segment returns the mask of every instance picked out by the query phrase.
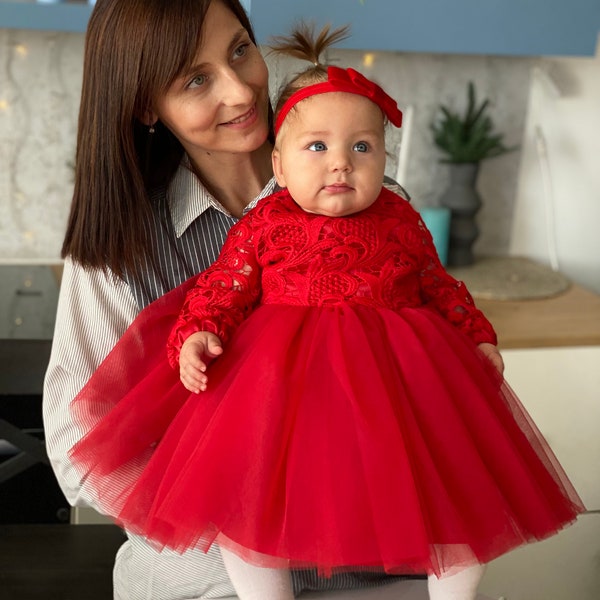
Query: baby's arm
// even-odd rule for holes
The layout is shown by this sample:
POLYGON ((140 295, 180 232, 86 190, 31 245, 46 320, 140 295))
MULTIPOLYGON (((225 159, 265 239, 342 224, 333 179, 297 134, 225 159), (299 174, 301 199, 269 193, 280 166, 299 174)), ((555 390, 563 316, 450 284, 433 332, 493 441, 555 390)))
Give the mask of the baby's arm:
MULTIPOLYGON (((209 268, 199 275, 194 286, 187 293, 185 301, 168 340, 167 351, 169 362, 173 368, 182 371, 179 364, 181 352, 185 343, 191 335, 210 332, 218 341, 219 345, 226 343, 236 329, 255 307, 260 299, 260 276, 261 268, 253 245, 254 231, 250 213, 231 228, 219 257, 209 268)), ((204 351, 209 347, 204 339, 204 347, 199 350, 196 343, 194 351, 196 358, 193 368, 200 368, 202 354, 210 358, 210 352, 204 351)), ((182 380, 187 389, 198 392, 200 380, 197 372, 190 382, 191 388, 182 380)))
POLYGON ((198 393, 206 390, 207 384, 207 379, 206 370, 210 360, 205 360, 215 358, 222 354, 223 350, 220 338, 213 333, 205 331, 199 331, 189 336, 182 345, 179 357, 180 378, 185 388, 194 393, 198 393))
POLYGON ((493 326, 476 306, 471 295, 468 291, 463 282, 458 281, 448 274, 440 262, 431 235, 416 212, 411 209, 406 210, 408 205, 399 203, 399 208, 405 208, 405 218, 416 219, 417 226, 423 235, 422 244, 422 259, 420 277, 421 292, 426 302, 476 343, 479 349, 498 371, 502 375, 504 371, 504 363, 501 355, 496 345, 497 338, 493 326))

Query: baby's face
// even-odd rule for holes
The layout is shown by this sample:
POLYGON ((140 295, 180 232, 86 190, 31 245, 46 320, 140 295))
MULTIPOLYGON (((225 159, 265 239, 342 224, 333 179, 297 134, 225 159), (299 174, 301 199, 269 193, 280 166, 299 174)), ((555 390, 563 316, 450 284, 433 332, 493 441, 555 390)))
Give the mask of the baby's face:
POLYGON ((312 96, 299 102, 286 118, 279 132, 276 147, 273 153, 274 172, 280 186, 287 188, 297 204, 307 212, 331 216, 346 216, 363 210, 373 203, 381 190, 386 162, 383 115, 379 107, 367 98, 352 93, 334 92, 312 96))

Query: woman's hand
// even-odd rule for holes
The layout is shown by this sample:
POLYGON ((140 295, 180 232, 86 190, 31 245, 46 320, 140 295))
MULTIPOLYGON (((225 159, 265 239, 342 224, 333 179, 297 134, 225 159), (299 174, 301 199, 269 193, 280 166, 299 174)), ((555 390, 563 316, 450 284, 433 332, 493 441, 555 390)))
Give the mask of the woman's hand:
POLYGON ((219 337, 212 333, 200 331, 193 334, 188 337, 181 348, 179 359, 180 373, 180 379, 186 389, 194 393, 198 393, 206 390, 207 384, 207 377, 205 373, 209 362, 205 359, 212 359, 222 354, 223 350, 219 337))
POLYGON ((504 373, 504 363, 501 355, 499 351, 496 346, 490 343, 482 343, 478 345, 478 346, 481 351, 492 363, 501 375, 504 373))

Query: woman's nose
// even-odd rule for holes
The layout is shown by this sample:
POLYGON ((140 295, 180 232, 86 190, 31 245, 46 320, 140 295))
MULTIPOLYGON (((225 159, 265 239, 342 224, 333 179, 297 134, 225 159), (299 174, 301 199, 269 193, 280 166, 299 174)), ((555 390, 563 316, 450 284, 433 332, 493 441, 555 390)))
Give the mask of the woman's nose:
POLYGON ((221 83, 219 91, 223 103, 232 106, 249 104, 253 102, 254 94, 252 87, 232 69, 228 69, 222 73, 221 83))

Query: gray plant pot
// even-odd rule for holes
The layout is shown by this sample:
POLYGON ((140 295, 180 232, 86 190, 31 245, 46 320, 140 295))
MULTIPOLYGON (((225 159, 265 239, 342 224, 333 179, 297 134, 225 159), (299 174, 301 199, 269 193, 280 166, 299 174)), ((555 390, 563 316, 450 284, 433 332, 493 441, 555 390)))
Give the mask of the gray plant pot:
POLYGON ((449 208, 451 212, 451 217, 448 254, 448 266, 464 266, 472 264, 475 260, 472 247, 479 235, 479 229, 475 220, 475 216, 482 204, 481 199, 475 188, 479 167, 479 163, 453 163, 449 164, 450 172, 450 184, 440 198, 441 204, 449 208))

